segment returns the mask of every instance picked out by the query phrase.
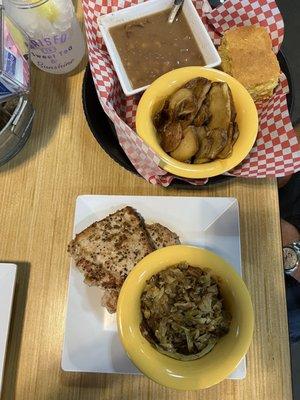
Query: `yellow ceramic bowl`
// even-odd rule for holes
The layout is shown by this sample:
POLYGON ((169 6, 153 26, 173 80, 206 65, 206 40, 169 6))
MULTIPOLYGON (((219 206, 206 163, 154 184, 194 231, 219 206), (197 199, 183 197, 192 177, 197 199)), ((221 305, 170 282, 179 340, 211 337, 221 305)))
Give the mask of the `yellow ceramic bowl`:
POLYGON ((195 390, 209 387, 225 379, 236 367, 248 349, 252 338, 254 321, 253 310, 249 294, 243 281, 230 264, 212 252, 201 248, 182 245, 177 245, 164 248, 151 253, 138 263, 136 267, 131 271, 122 287, 118 302, 117 317, 119 336, 128 355, 138 368, 151 379, 167 387, 184 390, 195 390), (141 314, 140 309, 140 298, 146 282, 152 275, 169 266, 185 261, 191 265, 210 268, 216 276, 220 277, 222 282, 221 287, 226 307, 231 311, 232 319, 229 333, 220 339, 212 351, 200 359, 192 361, 178 361, 156 351, 142 335, 140 331, 141 314))
POLYGON ((138 105, 136 120, 136 129, 139 136, 157 153, 160 158, 160 166, 166 171, 178 176, 190 178, 205 178, 218 175, 230 170, 239 164, 249 153, 256 139, 258 130, 258 117, 256 107, 251 97, 243 85, 239 83, 236 79, 221 71, 214 69, 199 67, 186 67, 171 71, 160 77, 152 83, 143 95, 138 105), (240 135, 234 146, 231 156, 225 159, 215 160, 209 163, 201 164, 189 164, 177 161, 168 155, 161 147, 158 140, 157 133, 152 121, 155 114, 160 108, 164 100, 187 82, 195 77, 204 77, 212 81, 222 81, 227 82, 231 90, 237 114, 237 122, 239 127, 240 135))

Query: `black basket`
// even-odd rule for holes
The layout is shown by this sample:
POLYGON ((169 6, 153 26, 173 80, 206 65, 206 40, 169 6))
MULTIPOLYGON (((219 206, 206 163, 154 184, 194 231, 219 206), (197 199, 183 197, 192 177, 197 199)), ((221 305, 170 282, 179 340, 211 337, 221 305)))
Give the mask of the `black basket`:
MULTIPOLYGON (((97 141, 106 153, 117 163, 127 170, 139 176, 140 176, 128 158, 118 141, 117 135, 114 126, 112 122, 103 110, 98 98, 89 65, 87 65, 83 81, 82 92, 82 98, 84 111, 89 127, 97 141)), ((181 189, 190 189, 199 190, 211 185, 218 184, 232 178, 232 177, 224 175, 220 175, 209 179, 206 185, 194 185, 176 178, 172 182, 169 187, 181 189)), ((288 107, 291 114, 293 111, 293 85, 289 71, 288 64, 286 58, 282 52, 278 52, 278 59, 282 70, 287 77, 289 85, 290 91, 287 97, 288 107)))

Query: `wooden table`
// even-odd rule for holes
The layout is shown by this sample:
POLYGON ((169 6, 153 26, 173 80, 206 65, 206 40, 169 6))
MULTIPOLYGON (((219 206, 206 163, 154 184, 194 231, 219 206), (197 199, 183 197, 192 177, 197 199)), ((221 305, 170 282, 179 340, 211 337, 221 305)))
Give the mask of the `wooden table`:
POLYGON ((84 400, 88 399, 117 400, 185 399, 226 400, 291 400, 291 382, 285 294, 281 254, 281 243, 277 189, 275 180, 245 180, 237 179, 199 191, 181 191, 153 186, 116 165, 100 148, 90 132, 85 120, 81 103, 82 72, 69 78, 42 73, 33 69, 33 101, 37 110, 33 132, 26 146, 18 156, 0 169, 0 255, 1 261, 17 262, 18 266, 17 288, 15 298, 3 390, 3 400, 84 400), (241 381, 226 381, 205 391, 193 392, 178 392, 164 388, 144 377, 119 375, 66 373, 62 372, 60 366, 65 320, 69 265, 70 261, 66 251, 67 243, 71 239, 75 201, 78 194, 108 194, 218 196, 235 196, 240 204, 242 254, 245 280, 251 294, 255 311, 255 329, 253 341, 247 357, 248 364, 247 377, 241 381))

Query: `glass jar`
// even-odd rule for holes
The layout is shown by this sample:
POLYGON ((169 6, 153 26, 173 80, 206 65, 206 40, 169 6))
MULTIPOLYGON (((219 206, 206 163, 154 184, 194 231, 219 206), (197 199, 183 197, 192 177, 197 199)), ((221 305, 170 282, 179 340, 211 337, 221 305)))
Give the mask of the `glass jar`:
POLYGON ((11 16, 29 36, 30 42, 30 49, 31 59, 35 65, 44 71, 56 74, 66 73, 74 69, 80 62, 85 52, 85 44, 81 30, 75 14, 74 8, 71 0, 39 0, 35 1, 29 0, 4 0, 4 4, 7 14, 11 16))

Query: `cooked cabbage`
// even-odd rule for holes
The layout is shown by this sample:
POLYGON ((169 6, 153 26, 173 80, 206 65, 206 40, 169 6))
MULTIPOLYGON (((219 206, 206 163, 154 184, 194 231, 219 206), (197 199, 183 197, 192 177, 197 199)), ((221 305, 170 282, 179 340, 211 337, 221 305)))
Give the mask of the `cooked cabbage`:
POLYGON ((147 282, 141 297, 141 310, 142 314, 141 331, 143 335, 157 350, 166 355, 179 360, 193 360, 201 357, 211 351, 219 338, 228 333, 231 320, 230 314, 225 309, 217 280, 211 274, 209 270, 191 266, 186 263, 181 263, 170 267, 152 276, 147 282))

